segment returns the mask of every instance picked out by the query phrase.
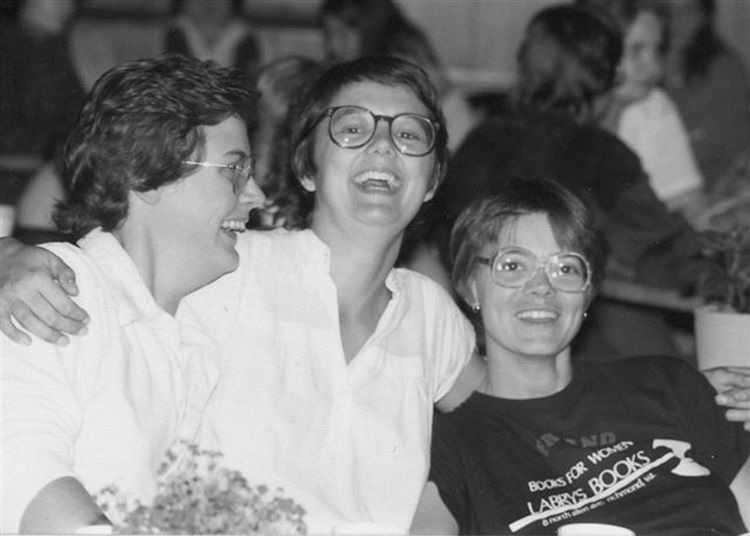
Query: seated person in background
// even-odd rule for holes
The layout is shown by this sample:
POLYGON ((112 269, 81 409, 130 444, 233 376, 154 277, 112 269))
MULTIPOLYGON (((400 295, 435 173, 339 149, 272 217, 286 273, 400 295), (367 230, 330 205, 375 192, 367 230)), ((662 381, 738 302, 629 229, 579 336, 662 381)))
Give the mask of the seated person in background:
POLYGON ((481 120, 480 114, 472 109, 464 95, 450 84, 443 66, 434 48, 423 31, 407 18, 394 0, 326 0, 321 4, 320 13, 324 45, 328 61, 335 63, 372 55, 391 55, 413 62, 427 71, 438 90, 448 129, 448 150, 456 150, 470 130, 481 120))
POLYGON ((663 75, 663 55, 666 44, 666 21, 660 5, 651 0, 613 0, 606 3, 603 16, 611 15, 622 31, 624 40, 623 54, 618 67, 617 84, 612 91, 612 98, 606 112, 600 121, 601 125, 617 135, 639 156, 652 188, 669 210, 679 210, 690 222, 695 223, 697 214, 706 204, 703 178, 695 160, 687 133, 674 103, 658 85, 663 75))
POLYGON ((0 152, 32 154, 42 157, 53 141, 54 135, 62 132, 67 136, 83 103, 88 89, 79 70, 80 61, 76 58, 71 43, 71 32, 78 15, 77 10, 81 3, 74 0, 23 0, 18 3, 17 19, 0 21, 0 131, 0 152))
POLYGON ((45 245, 76 270, 80 303, 90 314, 87 336, 71 339, 66 347, 38 343, 31 347, 4 340, 2 360, 0 515, 2 533, 71 533, 85 526, 107 522, 92 496, 113 483, 130 498, 147 501, 156 490, 156 476, 161 460, 176 438, 191 436, 217 377, 214 346, 207 344, 202 335, 173 318, 181 298, 238 267, 235 233, 243 230, 248 211, 263 204, 263 195, 250 178, 251 159, 246 127, 254 111, 255 94, 242 74, 178 55, 125 64, 106 73, 93 88, 66 147, 66 168, 70 176, 70 195, 54 214, 59 227, 80 238, 78 245, 55 243, 45 245))
MULTIPOLYGON (((471 132, 460 149, 449 162, 448 175, 435 200, 446 216, 446 221, 440 230, 444 264, 448 265, 445 245, 450 226, 462 209, 475 199, 490 195, 509 181, 517 179, 549 178, 562 184, 584 200, 594 213, 596 226, 605 241, 608 254, 608 274, 653 286, 678 287, 687 281, 685 261, 697 251, 694 233, 682 216, 671 214, 655 194, 636 154, 614 135, 599 126, 598 121, 610 98, 622 49, 621 35, 610 25, 605 24, 600 15, 576 5, 554 5, 541 10, 530 21, 518 52, 519 82, 514 91, 512 112, 486 121, 471 132)), ((600 303, 592 312, 594 322, 586 335, 601 335, 601 340, 611 348, 603 354, 637 355, 644 353, 677 353, 668 327, 659 312, 643 311, 613 303, 600 303)))
POLYGON ((607 523, 626 527, 638 534, 738 534, 746 532, 750 507, 750 436, 739 423, 726 422, 712 401, 715 393, 700 373, 679 359, 664 357, 639 357, 608 364, 581 362, 572 354, 571 343, 585 320, 601 264, 592 216, 583 203, 558 184, 548 181, 518 181, 506 184, 495 195, 472 203, 459 217, 451 238, 454 285, 467 304, 479 311, 485 330, 489 373, 482 387, 452 413, 435 417, 430 477, 411 532, 428 534, 553 534, 566 523, 607 523))
POLYGON ((165 46, 165 52, 182 54, 204 60, 213 60, 224 66, 238 68, 251 75, 256 73, 261 61, 261 52, 256 38, 250 26, 243 17, 241 0, 173 0, 172 6, 174 17, 167 30, 165 46))
POLYGON ((717 3, 713 0, 668 0, 662 3, 669 8, 670 22, 669 32, 670 38, 666 59, 665 88, 676 104, 687 129, 695 156, 705 179, 708 193, 713 197, 730 197, 750 182, 750 87, 746 68, 738 54, 728 46, 714 28, 714 20, 717 3))

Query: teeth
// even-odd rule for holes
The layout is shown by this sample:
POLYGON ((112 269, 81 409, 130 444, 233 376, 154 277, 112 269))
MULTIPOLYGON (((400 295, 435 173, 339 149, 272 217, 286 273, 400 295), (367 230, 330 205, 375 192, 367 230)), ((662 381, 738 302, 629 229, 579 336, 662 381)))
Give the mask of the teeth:
POLYGON ((369 171, 359 175, 355 178, 355 182, 360 186, 364 185, 368 182, 373 181, 385 184, 389 189, 393 189, 396 184, 396 178, 392 173, 380 171, 369 171))
POLYGON ((241 220, 235 220, 226 220, 222 223, 221 227, 223 230, 238 233, 243 233, 246 229, 245 225, 245 221, 241 220))
POLYGON ((517 316, 522 319, 554 319, 558 316, 555 312, 547 310, 533 310, 531 311, 524 311, 518 314, 517 316))

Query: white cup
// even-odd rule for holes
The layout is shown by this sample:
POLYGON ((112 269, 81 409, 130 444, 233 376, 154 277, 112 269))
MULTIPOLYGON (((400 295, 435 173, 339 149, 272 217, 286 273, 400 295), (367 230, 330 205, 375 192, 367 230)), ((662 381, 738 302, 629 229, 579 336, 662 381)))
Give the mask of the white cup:
POLYGON ((402 528, 380 523, 359 522, 353 523, 346 523, 335 525, 332 530, 332 534, 339 535, 405 535, 409 533, 402 528))
POLYGON ((634 532, 624 527, 607 524, 593 523, 576 523, 560 526, 557 531, 557 536, 636 536, 634 532))
POLYGON ((15 220, 15 207, 12 205, 0 204, 0 237, 10 236, 13 232, 15 220))

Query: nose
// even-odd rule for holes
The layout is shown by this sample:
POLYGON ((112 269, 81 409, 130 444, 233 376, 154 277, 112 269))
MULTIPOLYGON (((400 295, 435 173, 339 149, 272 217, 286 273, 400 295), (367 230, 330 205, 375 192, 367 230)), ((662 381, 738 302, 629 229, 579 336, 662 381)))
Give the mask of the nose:
POLYGON ((251 209, 263 207, 266 201, 266 196, 257 184, 254 178, 251 176, 240 193, 239 198, 240 203, 248 205, 251 209))
POLYGON ((369 147, 378 152, 394 153, 399 151, 396 147, 391 135, 390 124, 385 120, 377 117, 372 138, 369 143, 369 147))
POLYGON ((555 289, 552 285, 544 265, 539 265, 529 279, 523 286, 524 291, 535 295, 545 296, 554 293, 555 289))

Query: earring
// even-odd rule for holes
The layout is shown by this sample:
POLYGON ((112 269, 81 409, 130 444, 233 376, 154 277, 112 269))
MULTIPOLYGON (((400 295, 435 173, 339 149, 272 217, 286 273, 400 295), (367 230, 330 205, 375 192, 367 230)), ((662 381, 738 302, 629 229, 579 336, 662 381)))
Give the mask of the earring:
POLYGON ((587 318, 588 314, 587 310, 586 312, 585 310, 583 313, 583 319, 585 320, 587 318))
POLYGON ((479 304, 477 304, 470 307, 473 314, 479 314, 481 309, 479 304))

